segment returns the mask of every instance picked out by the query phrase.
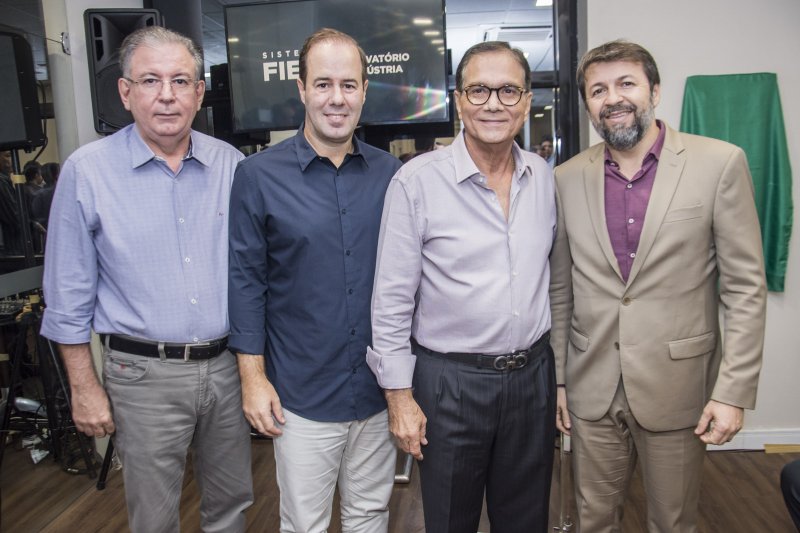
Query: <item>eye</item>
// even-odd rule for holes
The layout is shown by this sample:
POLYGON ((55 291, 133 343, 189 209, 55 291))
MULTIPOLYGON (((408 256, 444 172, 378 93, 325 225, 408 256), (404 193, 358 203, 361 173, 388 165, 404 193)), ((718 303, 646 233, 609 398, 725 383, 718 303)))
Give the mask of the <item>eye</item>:
POLYGON ((604 88, 597 88, 593 90, 592 91, 590 94, 591 97, 596 97, 606 92, 604 88))
POLYGON ((191 85, 191 80, 190 80, 186 78, 176 78, 171 81, 171 82, 174 86, 182 88, 187 87, 191 85))
POLYGON ((325 90, 329 88, 329 83, 325 82, 320 82, 316 84, 316 88, 321 90, 325 90))
POLYGON ((634 83, 631 81, 623 81, 621 84, 622 88, 623 87, 629 88, 634 86, 634 83))
POLYGON ((505 86, 501 88, 500 87, 500 92, 505 96, 516 96, 519 92, 517 88, 512 86, 505 86))
POLYGON ((467 89, 468 93, 473 96, 480 97, 487 95, 489 90, 486 87, 482 86, 474 86, 467 89))
POLYGON ((143 78, 143 79, 139 81, 139 84, 143 86, 143 87, 150 88, 160 85, 161 81, 160 79, 151 77, 147 77, 149 78, 143 78))

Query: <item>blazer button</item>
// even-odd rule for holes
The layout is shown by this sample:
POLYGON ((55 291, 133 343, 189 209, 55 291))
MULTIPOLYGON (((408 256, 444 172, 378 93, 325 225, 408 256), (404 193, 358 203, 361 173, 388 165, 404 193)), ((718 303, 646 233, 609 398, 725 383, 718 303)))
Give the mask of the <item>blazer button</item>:
POLYGON ((619 350, 620 347, 618 342, 614 342, 614 348, 617 350, 619 350))
POLYGON ((628 297, 624 297, 622 301, 622 304, 626 306, 630 305, 632 303, 632 299, 628 297))

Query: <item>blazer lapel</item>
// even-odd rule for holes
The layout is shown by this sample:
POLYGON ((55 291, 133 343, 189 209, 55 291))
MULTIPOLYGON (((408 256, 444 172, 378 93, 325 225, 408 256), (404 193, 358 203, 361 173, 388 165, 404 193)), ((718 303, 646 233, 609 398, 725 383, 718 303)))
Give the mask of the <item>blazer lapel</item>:
POLYGON ((666 125, 667 131, 647 208, 636 257, 632 265, 627 284, 629 287, 640 270, 653 244, 667 212, 681 177, 685 162, 684 148, 677 133, 666 125))
POLYGON ((614 253, 608 232, 605 213, 604 144, 601 143, 595 146, 589 158, 589 164, 584 168, 583 177, 590 220, 600 247, 610 265, 622 282, 622 277, 618 262, 614 253))

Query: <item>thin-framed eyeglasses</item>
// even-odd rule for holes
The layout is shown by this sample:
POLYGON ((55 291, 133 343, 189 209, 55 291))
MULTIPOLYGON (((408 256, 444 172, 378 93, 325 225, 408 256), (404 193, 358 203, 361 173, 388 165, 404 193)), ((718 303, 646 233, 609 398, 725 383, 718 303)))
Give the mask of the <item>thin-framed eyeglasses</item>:
POLYGON ((464 92, 469 102, 474 105, 483 105, 490 99, 492 92, 496 92, 499 102, 506 106, 513 106, 520 102, 522 97, 528 90, 518 86, 506 85, 495 88, 488 87, 484 85, 472 85, 464 88, 464 92))
POLYGON ((125 77, 124 79, 131 83, 138 85, 140 89, 147 93, 157 94, 161 92, 165 82, 168 82, 173 93, 177 94, 186 93, 192 90, 196 85, 197 81, 188 77, 178 77, 167 80, 154 77, 146 77, 136 80, 125 77))

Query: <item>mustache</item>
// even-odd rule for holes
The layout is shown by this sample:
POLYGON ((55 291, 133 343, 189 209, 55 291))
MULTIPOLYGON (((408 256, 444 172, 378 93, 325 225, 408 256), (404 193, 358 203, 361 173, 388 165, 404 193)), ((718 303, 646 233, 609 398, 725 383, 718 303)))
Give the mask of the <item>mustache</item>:
POLYGON ((610 115, 617 112, 631 112, 635 113, 637 109, 635 105, 626 103, 620 103, 605 108, 601 111, 600 116, 601 119, 605 119, 610 115))

